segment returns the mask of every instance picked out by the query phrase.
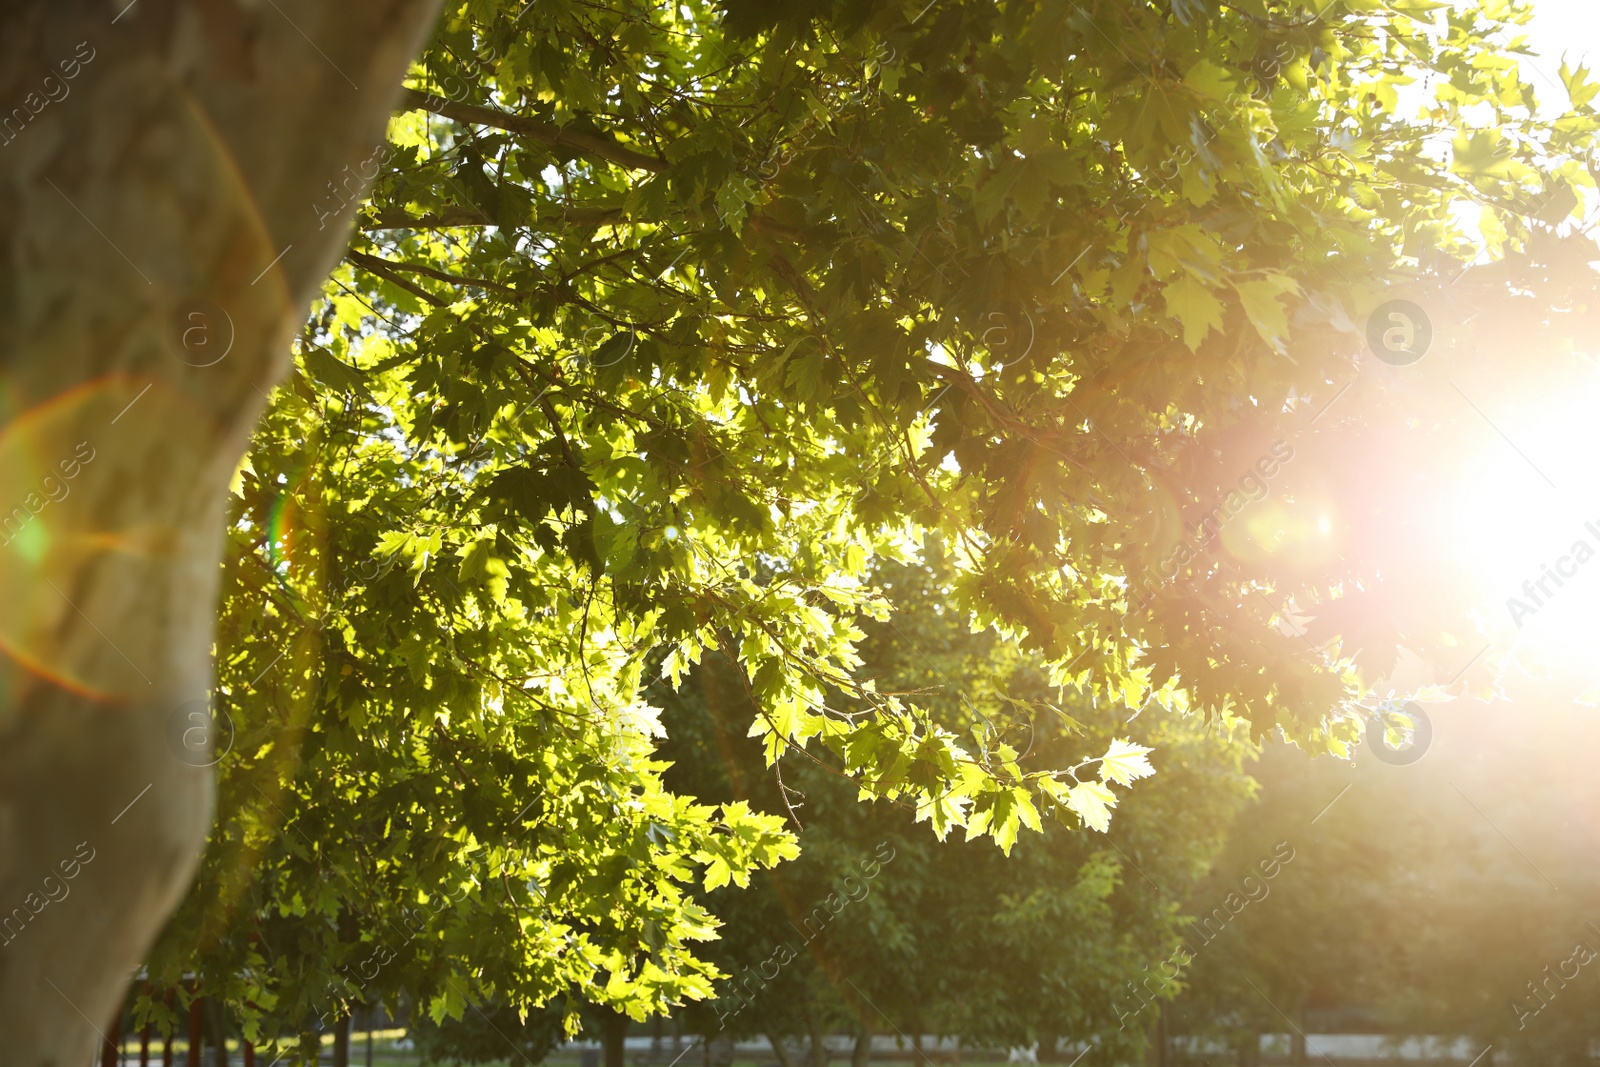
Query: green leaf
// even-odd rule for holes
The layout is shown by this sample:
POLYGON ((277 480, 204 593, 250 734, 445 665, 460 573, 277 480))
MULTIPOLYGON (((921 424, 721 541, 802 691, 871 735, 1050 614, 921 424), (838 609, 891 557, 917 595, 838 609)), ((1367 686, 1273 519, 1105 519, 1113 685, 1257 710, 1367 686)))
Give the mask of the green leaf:
POLYGON ((1558 71, 1573 108, 1587 108, 1600 91, 1600 82, 1589 81, 1590 69, 1581 64, 1571 68, 1564 58, 1558 71))
POLYGON ((1102 784, 1095 782, 1085 782, 1074 785, 1067 794, 1066 806, 1076 814, 1088 828, 1101 832, 1108 831, 1110 822, 1110 808, 1116 804, 1115 795, 1102 784))
POLYGON ((1231 73, 1220 65, 1208 59, 1203 59, 1190 67, 1185 74, 1184 82, 1202 97, 1218 103, 1228 103, 1237 91, 1237 86, 1231 73))
POLYGON ((1204 285, 1191 276, 1186 275, 1166 284, 1163 293, 1168 313, 1181 324, 1184 344, 1194 352, 1210 332, 1221 329, 1223 324, 1223 307, 1221 301, 1204 285))
POLYGON ((1260 337, 1277 352, 1284 352, 1288 333, 1287 309, 1283 301, 1285 297, 1298 294, 1300 285, 1290 276, 1269 271, 1262 276, 1244 280, 1235 278, 1231 282, 1252 325, 1260 337))
POLYGON ((1491 129, 1473 131, 1465 130, 1458 132, 1452 143, 1451 170, 1469 179, 1504 178, 1511 176, 1513 165, 1511 147, 1500 131, 1491 129))
POLYGON ((1124 739, 1115 739, 1100 760, 1099 772, 1102 780, 1126 786, 1131 785, 1135 780, 1152 775, 1156 772, 1146 756, 1153 749, 1124 739))

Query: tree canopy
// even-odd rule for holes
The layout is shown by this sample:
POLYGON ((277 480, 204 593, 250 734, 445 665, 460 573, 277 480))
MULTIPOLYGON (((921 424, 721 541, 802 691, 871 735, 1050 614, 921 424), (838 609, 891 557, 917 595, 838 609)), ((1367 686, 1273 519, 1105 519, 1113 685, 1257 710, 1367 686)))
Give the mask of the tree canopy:
POLYGON ((1481 252, 1458 207, 1480 204, 1480 233, 1519 271, 1545 270, 1548 231, 1593 183, 1577 152, 1594 127, 1585 72, 1568 71, 1575 115, 1547 123, 1505 52, 1523 10, 1506 2, 1442 11, 1424 0, 853 3, 452 4, 381 147, 311 212, 329 215, 377 172, 355 243, 298 340, 296 366, 236 480, 217 697, 236 731, 221 769, 223 813, 200 884, 154 963, 171 979, 200 951, 206 985, 272 1032, 405 988, 442 1019, 489 998, 521 1008, 572 990, 636 1016, 710 993, 714 969, 693 947, 715 924, 690 890, 738 882, 794 852, 780 818, 735 801, 707 806, 664 786, 650 683, 678 683, 711 651, 735 665, 767 761, 803 750, 874 796, 1009 850, 1023 828, 1106 831, 1119 794, 1152 771, 1147 748, 1108 725, 1138 714, 1191 714, 1345 752, 1384 667, 1334 605, 1384 576, 1382 555, 1332 552, 1302 493, 1246 514, 1282 471, 1289 486, 1365 344, 1366 315, 1402 289, 1439 285, 1481 252), (882 576, 938 544, 953 572, 936 593, 953 618, 1014 640, 1047 671, 1039 692, 1000 695, 982 716, 948 711, 863 669, 869 628, 895 625, 882 576), (1096 726, 1035 753, 1028 740, 1081 704, 1096 726), (1320 611, 1324 631, 1310 641, 1292 620, 1320 611))

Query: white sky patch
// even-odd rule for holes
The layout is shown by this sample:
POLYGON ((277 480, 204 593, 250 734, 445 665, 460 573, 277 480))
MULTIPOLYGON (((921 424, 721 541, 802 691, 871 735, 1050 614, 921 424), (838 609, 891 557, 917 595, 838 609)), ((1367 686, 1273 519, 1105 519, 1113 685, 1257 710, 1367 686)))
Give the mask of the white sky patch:
POLYGON ((1533 0, 1533 17, 1526 29, 1529 42, 1539 54, 1535 59, 1522 58, 1523 76, 1535 85, 1546 113, 1558 112, 1569 104, 1558 73, 1563 57, 1573 66, 1584 65, 1600 51, 1600 4, 1592 0, 1533 0))

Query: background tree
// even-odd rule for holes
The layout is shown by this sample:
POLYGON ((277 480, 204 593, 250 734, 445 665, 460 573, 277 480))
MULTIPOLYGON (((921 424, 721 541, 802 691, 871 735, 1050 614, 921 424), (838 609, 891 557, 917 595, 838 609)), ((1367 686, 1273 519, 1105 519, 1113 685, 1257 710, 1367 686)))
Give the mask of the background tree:
POLYGON ((563 1011, 558 1008, 531 1013, 525 1018, 517 1011, 499 1005, 488 1007, 483 1014, 473 1013, 457 1018, 445 1018, 436 1023, 424 1013, 418 1013, 409 1019, 408 1034, 425 1063, 480 1063, 500 1061, 540 1063, 563 1034, 563 1011))
POLYGON ((1326 759, 1309 762, 1284 746, 1268 746, 1260 765, 1261 796, 1238 820, 1210 880, 1196 888, 1185 911, 1203 920, 1279 840, 1291 841, 1296 856, 1269 885, 1271 891, 1219 929, 1186 928, 1196 955, 1172 1021, 1173 1033, 1226 1039, 1248 1060, 1261 1033, 1384 1032, 1397 1040, 1425 1035, 1465 1036, 1472 1057, 1488 1048, 1512 1063, 1580 1063, 1599 1034, 1593 1022, 1597 977, 1574 948, 1580 941, 1600 951, 1592 906, 1594 824, 1571 813, 1590 810, 1596 787, 1580 756, 1553 751, 1546 737, 1563 736, 1572 750, 1586 751, 1596 729, 1588 711, 1537 709, 1519 697, 1517 721, 1504 710, 1471 705, 1434 713, 1434 740, 1419 763, 1396 767, 1359 750, 1353 764, 1326 759))
MULTIPOLYGON (((1114 1056, 1138 1053, 1153 1015, 1123 1026, 1117 1001, 1125 983, 1139 983, 1173 952, 1183 929, 1179 895, 1205 871, 1249 789, 1240 764, 1250 747, 1242 736, 1207 730, 1194 720, 1152 714, 1112 728, 1072 700, 1039 717, 1024 760, 1049 764, 1063 748, 1127 732, 1166 755, 1155 778, 1127 800, 1107 838, 1058 826, 1019 842, 1010 858, 976 840, 937 842, 914 824, 912 812, 886 803, 862 806, 855 785, 835 770, 793 753, 765 772, 759 745, 745 736, 751 697, 727 659, 707 657, 678 694, 662 694, 670 784, 699 797, 749 799, 758 809, 792 813, 802 824, 800 857, 758 877, 750 890, 717 890, 705 904, 725 920, 724 935, 706 951, 729 976, 715 1001, 693 1009, 688 1018, 705 1037, 759 1035, 820 1065, 827 1061, 820 1037, 839 1030, 856 1034, 859 1064, 874 1033, 909 1039, 933 1032, 987 1048, 1040 1043, 1047 1058, 1059 1043, 1097 1042, 1114 1056)), ((890 567, 878 577, 891 596, 892 622, 869 624, 862 648, 865 669, 883 692, 916 694, 940 721, 984 744, 1004 710, 1024 701, 1046 706, 1057 697, 1038 658, 946 611, 948 565, 890 567)), ((1175 996, 1178 986, 1165 982, 1160 998, 1175 996)))
POLYGON ((1325 758, 1312 761, 1284 744, 1267 745, 1258 768, 1262 794, 1239 819, 1209 878, 1194 888, 1184 910, 1195 918, 1183 933, 1196 958, 1184 974, 1185 992, 1168 1028, 1176 1035, 1220 1036, 1251 1063, 1262 1034, 1289 1034, 1293 1060, 1305 1062, 1304 1035, 1337 1026, 1380 1030, 1411 977, 1406 959, 1408 935, 1427 900, 1406 874, 1426 851, 1437 858, 1454 843, 1437 840, 1412 818, 1394 819, 1395 811, 1414 812, 1415 788, 1404 789, 1407 768, 1389 767, 1369 758, 1363 748, 1351 762, 1325 758), (1279 872, 1267 879, 1259 865, 1265 860, 1279 872))

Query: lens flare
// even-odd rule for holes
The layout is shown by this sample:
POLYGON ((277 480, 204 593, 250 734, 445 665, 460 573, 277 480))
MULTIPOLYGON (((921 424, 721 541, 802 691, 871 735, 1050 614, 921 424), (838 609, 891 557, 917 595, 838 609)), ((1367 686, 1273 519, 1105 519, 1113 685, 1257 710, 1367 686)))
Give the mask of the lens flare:
POLYGON ((183 567, 175 531, 183 513, 184 489, 162 479, 161 464, 177 450, 214 450, 217 434, 213 423, 181 394, 144 381, 113 377, 100 379, 31 407, 0 429, 0 619, 0 650, 35 678, 87 695, 105 698, 147 689, 157 668, 149 654, 143 669, 132 655, 127 633, 117 631, 109 617, 98 620, 85 592, 144 588, 151 568, 183 567), (133 528, 118 525, 119 502, 135 491, 156 494, 173 503, 171 520, 133 528))

